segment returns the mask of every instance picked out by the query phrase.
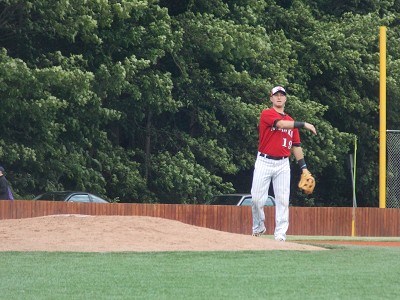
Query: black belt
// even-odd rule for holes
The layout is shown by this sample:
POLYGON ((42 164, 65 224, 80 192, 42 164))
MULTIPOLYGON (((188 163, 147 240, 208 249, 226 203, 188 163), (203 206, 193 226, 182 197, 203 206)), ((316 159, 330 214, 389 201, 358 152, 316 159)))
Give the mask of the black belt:
POLYGON ((259 156, 274 160, 281 160, 286 158, 288 157, 282 157, 272 156, 262 153, 260 153, 259 156))

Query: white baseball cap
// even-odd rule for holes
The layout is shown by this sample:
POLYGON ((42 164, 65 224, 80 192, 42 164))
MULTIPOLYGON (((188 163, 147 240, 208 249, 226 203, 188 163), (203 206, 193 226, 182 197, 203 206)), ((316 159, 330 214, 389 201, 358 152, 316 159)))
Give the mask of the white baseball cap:
POLYGON ((271 90, 271 94, 270 94, 271 96, 277 93, 277 92, 281 92, 285 94, 286 96, 286 92, 285 89, 281 86, 277 86, 275 87, 271 90))

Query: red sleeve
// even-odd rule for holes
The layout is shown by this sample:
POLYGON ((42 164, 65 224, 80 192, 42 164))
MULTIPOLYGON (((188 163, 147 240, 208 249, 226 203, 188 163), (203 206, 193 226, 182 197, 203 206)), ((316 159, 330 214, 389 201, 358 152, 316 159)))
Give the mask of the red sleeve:
POLYGON ((301 145, 301 141, 299 132, 298 128, 295 128, 293 131, 293 136, 292 145, 295 146, 299 147, 301 145))
POLYGON ((264 127, 274 127, 276 121, 283 119, 283 116, 279 115, 275 110, 271 109, 266 109, 262 111, 260 119, 263 126, 264 127))

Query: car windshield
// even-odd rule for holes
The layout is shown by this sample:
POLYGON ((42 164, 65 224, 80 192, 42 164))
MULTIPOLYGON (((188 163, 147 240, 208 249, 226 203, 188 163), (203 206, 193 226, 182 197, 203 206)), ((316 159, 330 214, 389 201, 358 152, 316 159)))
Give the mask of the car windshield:
POLYGON ((64 201, 65 197, 69 194, 68 192, 64 192, 56 193, 49 192, 40 195, 35 198, 35 200, 47 200, 60 201, 64 201))
POLYGON ((107 203, 109 202, 101 198, 94 195, 91 196, 93 202, 98 203, 107 203))
POLYGON ((90 198, 88 194, 75 194, 73 195, 66 200, 69 202, 88 202, 86 203, 90 202, 90 198))
POLYGON ((237 204, 242 197, 243 196, 237 195, 221 195, 219 196, 215 196, 211 202, 210 203, 210 204, 217 205, 237 205, 237 204))
MULTIPOLYGON (((267 198, 266 200, 265 198, 264 206, 275 206, 274 198, 273 197, 269 195, 267 198)), ((246 197, 245 198, 240 205, 243 206, 251 206, 252 204, 252 197, 250 196, 246 197)))
POLYGON ((242 202, 240 205, 243 206, 251 206, 252 204, 252 197, 246 197, 242 202))

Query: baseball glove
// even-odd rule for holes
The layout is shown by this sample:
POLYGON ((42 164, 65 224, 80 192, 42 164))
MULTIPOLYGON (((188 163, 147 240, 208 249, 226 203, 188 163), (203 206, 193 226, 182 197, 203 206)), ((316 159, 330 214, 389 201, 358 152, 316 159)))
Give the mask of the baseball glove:
POLYGON ((304 193, 308 195, 312 193, 314 191, 315 185, 315 180, 311 173, 307 170, 301 174, 301 177, 298 186, 304 193))

